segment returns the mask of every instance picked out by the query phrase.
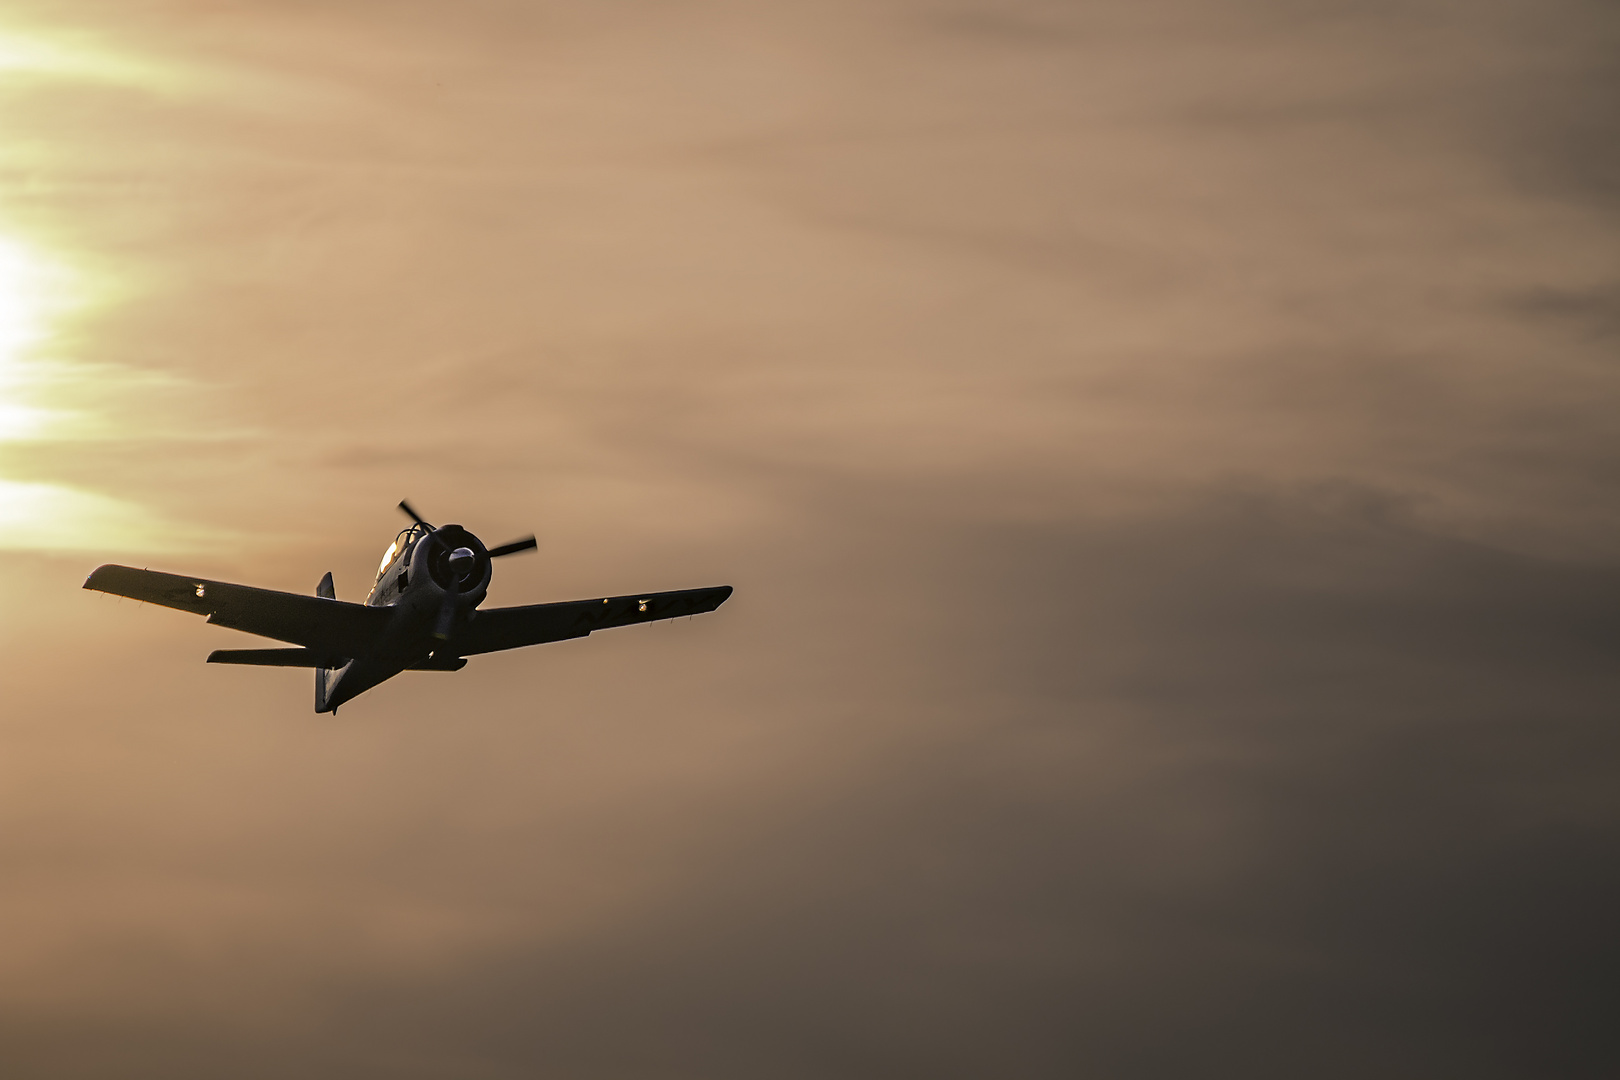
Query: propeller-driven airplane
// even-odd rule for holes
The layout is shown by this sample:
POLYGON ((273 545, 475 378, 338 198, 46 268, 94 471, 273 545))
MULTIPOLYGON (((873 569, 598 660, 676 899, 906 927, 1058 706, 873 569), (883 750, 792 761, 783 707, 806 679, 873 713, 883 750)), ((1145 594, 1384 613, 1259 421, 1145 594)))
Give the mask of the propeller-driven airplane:
POLYGON ((325 574, 312 597, 110 564, 95 569, 83 587, 208 616, 207 622, 290 643, 296 648, 215 650, 208 663, 315 668, 315 712, 328 712, 404 670, 456 671, 473 655, 585 636, 597 630, 715 611, 733 592, 729 586, 479 610, 492 578, 492 559, 537 548, 533 535, 490 549, 461 525, 431 526, 404 501, 398 505, 413 521, 386 550, 375 583, 364 604, 336 600, 331 572, 325 574))

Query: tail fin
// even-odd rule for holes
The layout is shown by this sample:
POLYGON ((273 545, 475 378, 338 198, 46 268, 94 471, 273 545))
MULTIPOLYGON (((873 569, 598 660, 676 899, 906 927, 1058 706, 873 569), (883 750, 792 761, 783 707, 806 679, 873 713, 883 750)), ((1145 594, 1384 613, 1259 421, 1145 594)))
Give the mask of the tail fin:
MULTIPOLYGON (((315 691, 315 713, 327 712, 327 699, 329 668, 318 667, 314 669, 315 691)), ((335 600, 335 590, 332 573, 328 570, 316 587, 315 596, 335 600)))

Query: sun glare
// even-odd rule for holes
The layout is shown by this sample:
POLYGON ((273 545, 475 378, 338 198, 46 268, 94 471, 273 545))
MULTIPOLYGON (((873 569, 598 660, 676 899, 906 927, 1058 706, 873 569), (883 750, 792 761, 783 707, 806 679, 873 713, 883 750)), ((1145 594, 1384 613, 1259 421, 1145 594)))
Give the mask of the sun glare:
MULTIPOLYGON (((73 378, 75 370, 60 352, 59 332, 64 322, 87 305, 96 291, 85 277, 14 237, 0 235, 0 468, 6 446, 62 438, 68 422, 81 419, 74 411, 50 407, 41 398, 73 378)), ((16 479, 0 474, 0 549, 62 551, 121 549, 170 550, 161 522, 138 505, 65 485, 16 479)))
MULTIPOLYGON (((72 276, 61 267, 14 238, 0 236, 0 451, 8 444, 47 437, 53 418, 61 415, 31 400, 42 380, 43 349, 49 342, 54 321, 73 308, 72 276)), ((78 547, 90 539, 97 524, 104 526, 124 514, 114 501, 53 484, 16 482, 0 475, 0 547, 18 549, 78 547)))
POLYGON ((11 362, 21 349, 38 340, 43 330, 47 273, 41 260, 19 243, 0 236, 0 359, 11 362))
POLYGON ((52 319, 72 307, 71 275, 15 240, 0 235, 0 442, 43 435, 53 412, 25 400, 31 384, 35 383, 39 374, 34 352, 47 340, 52 319))
POLYGON ((140 87, 160 91, 178 89, 183 80, 178 70, 104 48, 89 40, 45 36, 0 28, 0 78, 49 78, 140 87))
POLYGON ((60 552, 118 549, 172 551, 174 546, 163 523, 138 506, 113 498, 60 485, 14 482, 0 477, 0 549, 60 552))
MULTIPOLYGON (((19 477, 8 448, 70 437, 72 424, 93 428, 95 419, 59 405, 72 397, 72 382, 93 369, 64 354, 63 327, 103 292, 86 274, 8 229, 0 232, 0 548, 51 551, 162 546, 162 530, 153 516, 134 504, 43 479, 19 477)), ((22 35, 0 29, 0 85, 15 86, 54 81, 131 85, 162 89, 165 80, 161 69, 84 44, 22 35)), ((49 466, 49 455, 35 446, 29 456, 32 471, 49 466)))

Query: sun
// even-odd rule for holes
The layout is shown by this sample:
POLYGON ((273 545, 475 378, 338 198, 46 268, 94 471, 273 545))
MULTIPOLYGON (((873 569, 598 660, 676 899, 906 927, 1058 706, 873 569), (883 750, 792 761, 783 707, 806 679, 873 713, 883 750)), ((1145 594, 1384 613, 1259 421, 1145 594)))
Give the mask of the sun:
MULTIPOLYGON (((59 352, 63 323, 89 304, 93 289, 85 276, 14 236, 0 235, 0 448, 61 437, 63 422, 75 418, 72 411, 49 407, 43 400, 48 390, 74 378, 72 365, 59 352)), ((166 546, 162 524, 142 508, 119 499, 57 483, 17 479, 0 472, 0 549, 59 552, 166 546)))
POLYGON ((31 355, 49 336, 52 317, 69 306, 63 273, 28 247, 11 238, 0 236, 0 443, 40 435, 50 413, 25 400, 32 378, 31 355))
MULTIPOLYGON (((67 333, 87 312, 108 302, 112 284, 104 273, 91 274, 16 227, 17 221, 0 218, 0 548, 51 552, 164 547, 165 528, 155 516, 136 503, 55 481, 49 474, 54 448, 120 426, 72 405, 88 378, 103 386, 118 373, 106 364, 94 365, 68 353, 85 345, 83 337, 67 333), (19 449, 27 445, 28 472, 21 475, 19 449)), ((180 90, 185 81, 172 69, 134 55, 111 50, 90 36, 39 35, 0 25, 0 85, 20 92, 2 99, 7 107, 25 108, 34 91, 45 92, 61 84, 118 85, 163 94, 180 90)), ((0 141, 0 165, 9 161, 9 148, 0 141)))

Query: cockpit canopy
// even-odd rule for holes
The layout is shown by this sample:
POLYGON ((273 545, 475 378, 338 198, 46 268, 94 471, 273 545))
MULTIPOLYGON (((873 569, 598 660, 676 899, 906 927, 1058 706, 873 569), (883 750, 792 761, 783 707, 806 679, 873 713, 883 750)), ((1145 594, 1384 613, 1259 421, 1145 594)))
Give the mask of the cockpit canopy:
POLYGON ((393 564, 401 559, 408 559, 417 541, 431 530, 425 525, 419 523, 402 530, 385 551, 377 572, 376 581, 380 580, 393 564))

